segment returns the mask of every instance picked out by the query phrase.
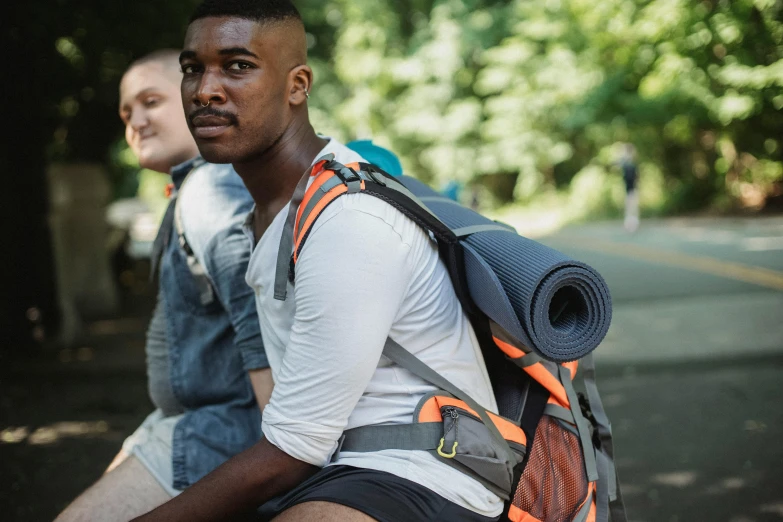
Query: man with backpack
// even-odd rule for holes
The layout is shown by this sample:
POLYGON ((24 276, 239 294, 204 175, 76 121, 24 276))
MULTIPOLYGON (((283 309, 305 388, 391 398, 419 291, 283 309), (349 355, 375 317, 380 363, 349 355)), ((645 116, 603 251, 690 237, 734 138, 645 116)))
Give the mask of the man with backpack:
POLYGON ((614 469, 610 426, 597 395, 589 354, 607 334, 611 304, 605 282, 592 268, 517 235, 505 225, 483 218, 412 179, 401 181, 335 140, 316 135, 306 112, 313 78, 306 61, 306 38, 300 15, 288 0, 207 0, 193 14, 180 58, 184 109, 201 154, 209 161, 233 163, 256 203, 245 224, 250 258, 246 280, 255 292, 259 319, 275 384, 262 424, 265 439, 212 472, 194 486, 140 520, 226 520, 257 510, 262 520, 393 521, 514 521, 625 522, 614 469), (585 357, 585 397, 578 397, 572 384, 580 358, 585 357))
POLYGON ((183 105, 195 139, 205 160, 232 163, 257 204, 248 221, 248 247, 253 249, 246 281, 253 287, 275 387, 263 420, 264 439, 143 519, 156 520, 222 520, 258 507, 263 519, 287 520, 474 521, 497 520, 505 502, 479 481, 446 464, 428 452, 393 449, 365 452, 339 452, 342 432, 353 427, 410 423, 419 401, 437 388, 381 355, 389 336, 489 409, 497 411, 489 378, 472 328, 461 307, 434 242, 424 230, 390 204, 362 194, 350 194, 328 206, 312 229, 296 265, 296 284, 287 283, 287 300, 275 298, 275 268, 292 253, 278 250, 299 180, 318 158, 329 154, 342 163, 361 161, 361 156, 334 140, 318 137, 310 124, 306 105, 312 85, 312 71, 306 64, 306 38, 300 15, 289 1, 238 0, 233 2, 206 1, 195 11, 181 56, 183 105))
POLYGON ((250 382, 258 389, 258 403, 265 404, 271 378, 257 319, 253 294, 244 281, 249 254, 241 227, 244 218, 254 202, 231 166, 209 164, 201 159, 182 112, 178 50, 160 50, 135 61, 124 74, 120 89, 120 116, 125 126, 125 136, 141 167, 171 174, 174 188, 170 204, 156 240, 152 258, 153 270, 160 283, 157 304, 147 332, 146 349, 149 393, 155 409, 125 443, 106 473, 62 513, 57 521, 85 520, 94 521, 128 520, 164 503, 233 455, 249 447, 260 439, 261 413, 250 382))

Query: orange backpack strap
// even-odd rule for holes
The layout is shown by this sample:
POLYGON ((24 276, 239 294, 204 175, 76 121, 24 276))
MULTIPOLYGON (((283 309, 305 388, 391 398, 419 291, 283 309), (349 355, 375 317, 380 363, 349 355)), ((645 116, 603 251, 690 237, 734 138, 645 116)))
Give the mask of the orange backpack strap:
POLYGON ((360 170, 357 162, 348 165, 332 168, 335 170, 321 168, 320 172, 315 174, 314 180, 306 192, 297 212, 293 231, 294 235, 293 262, 296 262, 301 245, 317 218, 326 207, 338 197, 344 194, 356 193, 365 189, 365 182, 356 171, 360 170))
MULTIPOLYGON (((550 398, 544 410, 545 415, 558 419, 575 427, 584 456, 585 472, 592 488, 590 495, 595 497, 595 503, 585 502, 579 516, 585 517, 589 508, 596 521, 626 522, 627 518, 616 472, 611 426, 602 404, 595 381, 595 370, 592 353, 581 359, 590 419, 597 433, 600 444, 599 448, 593 445, 589 424, 582 412, 578 397, 572 383, 579 365, 579 361, 557 364, 545 360, 525 347, 516 342, 497 325, 492 322, 491 327, 493 341, 508 359, 519 367, 549 392, 550 398)), ((518 510, 512 505, 508 514, 511 520, 534 521, 528 514, 518 510)))
POLYGON ((549 402, 544 410, 545 414, 558 418, 576 426, 585 460, 585 470, 589 481, 594 483, 598 478, 598 473, 594 447, 591 436, 589 423, 582 413, 578 398, 572 383, 578 367, 578 361, 558 364, 549 361, 545 361, 530 350, 516 342, 500 327, 493 323, 491 327, 494 342, 506 355, 510 361, 514 363, 527 373, 531 378, 543 386, 550 394, 549 402))
MULTIPOLYGON (((277 261, 274 291, 275 300, 286 300, 287 283, 294 281, 295 265, 306 240, 315 222, 326 207, 341 195, 362 192, 382 199, 402 212, 420 226, 434 234, 446 258, 457 256, 453 251, 459 247, 458 237, 411 192, 398 180, 374 165, 363 163, 351 163, 344 165, 334 160, 334 154, 329 154, 319 159, 302 177, 294 192, 281 238, 277 261)), ((449 263, 450 275, 454 278, 461 277, 457 272, 462 266, 456 262, 449 263)))
MULTIPOLYGON (((443 422, 441 410, 445 407, 457 407, 474 416, 480 415, 464 402, 456 398, 434 394, 417 407, 418 415, 414 414, 415 420, 421 423, 443 422)), ((490 419, 500 432, 504 439, 522 446, 526 446, 527 442, 527 437, 525 433, 521 428, 510 421, 502 417, 491 412, 487 412, 490 419)))
POLYGON ((318 159, 317 159, 313 166, 305 172, 296 187, 290 203, 287 217, 281 237, 281 243, 278 252, 276 267, 276 276, 274 290, 274 298, 278 300, 286 300, 287 282, 285 277, 281 277, 281 272, 286 274, 288 267, 288 263, 293 243, 293 231, 297 212, 304 198, 310 178, 320 172, 323 166, 334 159, 334 154, 328 154, 318 159))

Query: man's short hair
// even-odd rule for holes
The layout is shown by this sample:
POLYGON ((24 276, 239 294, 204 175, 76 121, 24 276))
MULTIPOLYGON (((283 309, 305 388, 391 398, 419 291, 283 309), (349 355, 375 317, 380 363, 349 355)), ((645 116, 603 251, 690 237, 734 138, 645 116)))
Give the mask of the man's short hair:
POLYGON ((225 16, 242 18, 255 21, 259 23, 278 22, 293 20, 302 21, 300 13, 290 0, 205 0, 196 9, 189 22, 208 17, 221 17, 225 16))
POLYGON ((160 62, 166 64, 173 64, 179 67, 179 56, 181 51, 177 49, 166 48, 153 51, 133 61, 128 67, 126 71, 136 66, 151 62, 160 62))

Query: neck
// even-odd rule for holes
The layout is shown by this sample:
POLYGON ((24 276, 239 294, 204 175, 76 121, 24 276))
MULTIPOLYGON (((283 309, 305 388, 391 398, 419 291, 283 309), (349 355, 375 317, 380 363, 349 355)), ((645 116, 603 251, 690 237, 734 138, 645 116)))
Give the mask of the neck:
POLYGON ((178 166, 187 161, 194 158, 200 154, 194 142, 194 147, 188 149, 184 149, 178 154, 171 157, 169 163, 163 166, 160 172, 170 174, 173 168, 178 166))
POLYGON ((235 171, 239 174, 256 204, 258 213, 274 216, 291 198, 298 182, 304 173, 310 166, 318 153, 325 145, 326 141, 318 137, 309 122, 305 121, 289 127, 275 144, 260 155, 244 162, 233 164, 235 171))

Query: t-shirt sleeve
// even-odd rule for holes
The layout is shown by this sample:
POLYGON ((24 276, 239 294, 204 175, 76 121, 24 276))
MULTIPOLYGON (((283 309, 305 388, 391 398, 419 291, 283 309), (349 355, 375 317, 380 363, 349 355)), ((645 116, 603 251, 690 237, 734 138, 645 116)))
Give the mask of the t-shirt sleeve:
POLYGON ((327 465, 352 412, 375 372, 387 337, 409 286, 412 272, 409 255, 411 248, 394 228, 382 218, 355 208, 342 208, 319 217, 300 254, 296 267, 296 283, 294 287, 296 310, 289 343, 286 348, 271 400, 264 412, 262 429, 267 439, 284 452, 297 459, 318 466, 327 465))

